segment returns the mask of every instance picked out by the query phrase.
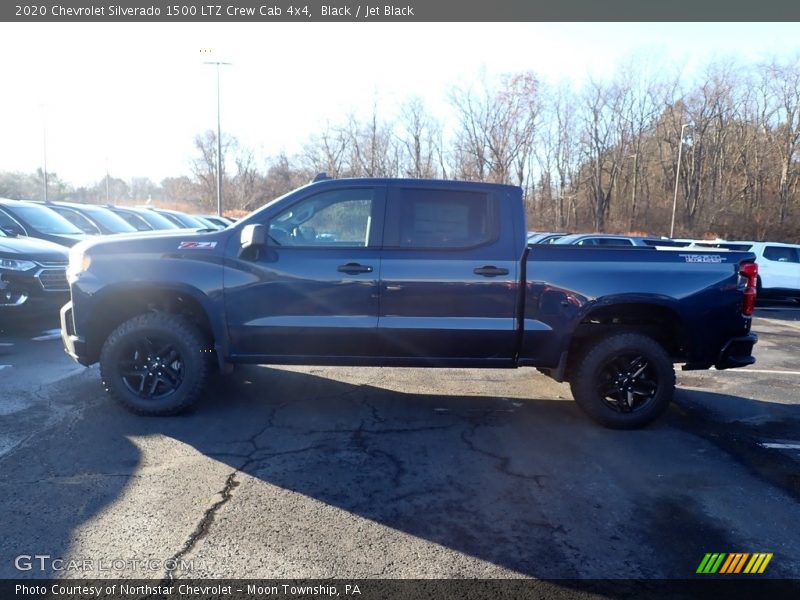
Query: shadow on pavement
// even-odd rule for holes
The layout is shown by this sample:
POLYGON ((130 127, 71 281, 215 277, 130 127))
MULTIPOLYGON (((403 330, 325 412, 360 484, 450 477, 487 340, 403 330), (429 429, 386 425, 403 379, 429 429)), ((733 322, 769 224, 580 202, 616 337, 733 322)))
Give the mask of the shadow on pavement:
MULTIPOLYGON (((313 501, 314 507, 327 506, 525 576, 546 578, 605 577, 690 577, 707 549, 740 549, 741 539, 705 514, 690 481, 715 484, 688 462, 697 460, 676 438, 675 427, 706 434, 685 424, 692 419, 685 407, 645 430, 626 432, 604 430, 586 420, 572 401, 522 400, 494 397, 409 394, 380 387, 380 369, 374 369, 376 384, 355 385, 303 372, 247 366, 230 377, 215 381, 193 414, 167 418, 135 417, 102 397, 66 430, 54 432, 45 445, 23 448, 4 464, 0 577, 45 576, 49 573, 19 573, 12 568, 12 557, 24 552, 67 556, 80 530, 119 501, 142 465, 141 451, 131 440, 141 436, 163 436, 176 440, 229 467, 229 475, 198 516, 196 530, 174 557, 187 556, 223 525, 223 505, 240 494, 248 476, 313 501)), ((241 542, 270 546, 273 533, 253 525, 241 542)), ((243 514, 264 514, 268 505, 249 505, 246 494, 238 499, 243 514)), ((305 500, 297 500, 297 514, 282 515, 302 531, 305 500)), ((338 541, 321 534, 321 540, 335 548, 338 541)), ((97 388, 86 385, 87 394, 97 394, 97 388)), ((170 496, 152 500, 169 504, 170 496)), ((346 534, 359 536, 355 526, 346 534)))

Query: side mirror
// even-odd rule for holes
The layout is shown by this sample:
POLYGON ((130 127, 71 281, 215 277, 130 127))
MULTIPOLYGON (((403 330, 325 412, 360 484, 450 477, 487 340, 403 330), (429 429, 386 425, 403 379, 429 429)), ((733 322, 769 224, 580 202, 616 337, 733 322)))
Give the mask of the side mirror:
POLYGON ((242 250, 245 250, 249 248, 257 248, 266 246, 266 227, 262 224, 248 224, 242 229, 240 237, 240 245, 242 250))

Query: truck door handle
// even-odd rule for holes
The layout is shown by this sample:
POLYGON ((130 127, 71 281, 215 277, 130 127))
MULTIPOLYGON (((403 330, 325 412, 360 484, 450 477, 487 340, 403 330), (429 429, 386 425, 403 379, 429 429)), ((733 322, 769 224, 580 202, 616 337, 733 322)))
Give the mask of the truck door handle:
POLYGON ((476 274, 488 277, 493 277, 503 275, 508 275, 509 271, 508 269, 495 267, 495 266, 488 265, 483 267, 475 268, 473 272, 476 274))
POLYGON ((349 274, 369 273, 373 271, 373 267, 356 263, 346 263, 348 264, 341 265, 337 267, 337 271, 349 274))

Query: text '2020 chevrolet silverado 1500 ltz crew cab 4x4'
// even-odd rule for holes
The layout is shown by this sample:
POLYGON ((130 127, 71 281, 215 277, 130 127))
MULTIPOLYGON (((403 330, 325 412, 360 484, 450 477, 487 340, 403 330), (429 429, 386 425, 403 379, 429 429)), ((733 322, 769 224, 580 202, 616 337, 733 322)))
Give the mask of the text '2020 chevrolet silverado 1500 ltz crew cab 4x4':
POLYGON ((609 427, 630 428, 646 424, 666 409, 675 388, 674 363, 684 363, 684 369, 730 368, 751 364, 755 337, 750 331, 757 273, 752 253, 660 250, 652 248, 590 248, 527 244, 522 189, 513 186, 448 181, 355 179, 318 181, 280 197, 223 231, 185 232, 83 242, 70 252, 71 301, 61 310, 62 336, 68 353, 85 366, 99 361, 105 388, 130 409, 145 414, 171 414, 190 406, 201 392, 209 369, 238 363, 456 367, 536 367, 557 380, 569 381, 576 401, 593 419, 609 427))

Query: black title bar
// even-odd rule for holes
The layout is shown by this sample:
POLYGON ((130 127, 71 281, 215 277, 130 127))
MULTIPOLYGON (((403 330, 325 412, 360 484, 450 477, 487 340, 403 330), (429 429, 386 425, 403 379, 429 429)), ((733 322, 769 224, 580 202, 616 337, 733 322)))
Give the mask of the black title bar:
POLYGON ((736 21, 781 22, 800 20, 800 3, 786 0, 674 0, 663 2, 648 0, 411 0, 405 1, 383 0, 347 0, 322 2, 318 0, 237 0, 224 2, 181 0, 170 2, 138 0, 47 0, 0 4, 0 21, 41 22, 356 22, 504 22, 519 21, 542 22, 550 21, 573 22, 583 21, 606 22, 666 21, 689 22, 732 22, 736 21))

